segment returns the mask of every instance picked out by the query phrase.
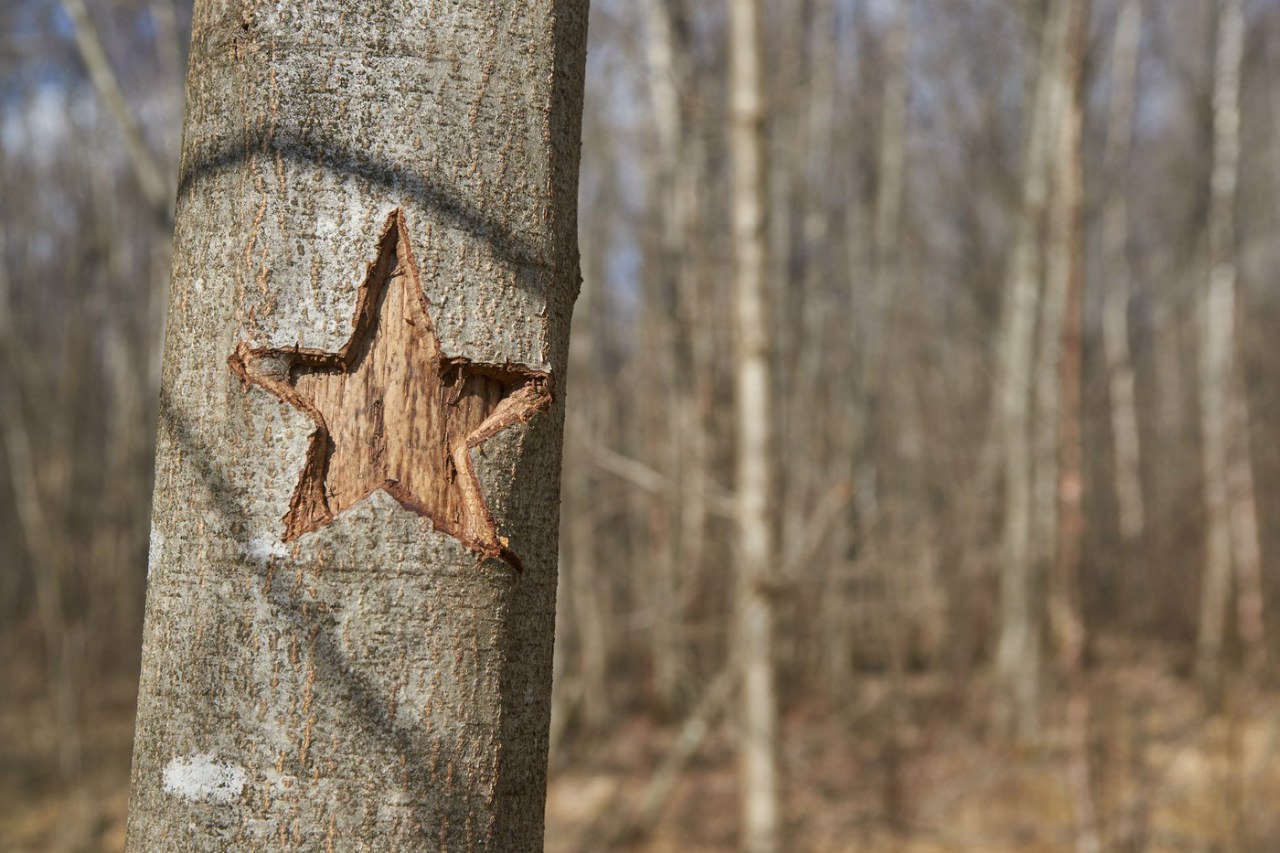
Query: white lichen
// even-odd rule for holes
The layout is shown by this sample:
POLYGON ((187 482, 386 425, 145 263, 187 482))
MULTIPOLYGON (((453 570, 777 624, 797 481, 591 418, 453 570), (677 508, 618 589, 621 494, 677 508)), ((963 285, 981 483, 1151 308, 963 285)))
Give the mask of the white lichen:
POLYGON ((289 557, 289 550, 279 539, 269 535, 255 537, 249 542, 245 555, 249 560, 257 564, 265 565, 274 559, 289 557))
POLYGON ((163 787, 166 792, 191 801, 205 801, 217 803, 229 803, 240 797, 246 783, 246 771, 238 765, 219 762, 214 755, 203 753, 193 753, 184 757, 174 757, 165 768, 163 775, 163 787))

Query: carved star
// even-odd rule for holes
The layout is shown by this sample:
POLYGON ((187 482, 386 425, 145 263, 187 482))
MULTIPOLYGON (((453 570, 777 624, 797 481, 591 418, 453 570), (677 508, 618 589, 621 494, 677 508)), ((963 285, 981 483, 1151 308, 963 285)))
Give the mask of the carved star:
POLYGON ((306 348, 254 348, 242 340, 228 359, 229 366, 245 383, 257 386, 304 413, 315 423, 302 471, 285 517, 284 541, 290 541, 330 523, 336 515, 381 489, 477 554, 502 559, 520 571, 523 564, 499 534, 472 464, 471 451, 490 437, 530 418, 551 405, 553 386, 551 374, 516 364, 488 364, 443 355, 428 311, 403 212, 398 209, 388 216, 377 250, 358 289, 351 337, 336 353, 306 348))

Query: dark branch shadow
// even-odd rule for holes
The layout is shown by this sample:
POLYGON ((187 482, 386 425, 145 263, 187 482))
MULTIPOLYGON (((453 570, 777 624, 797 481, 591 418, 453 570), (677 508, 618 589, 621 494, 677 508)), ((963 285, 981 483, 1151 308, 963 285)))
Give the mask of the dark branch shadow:
MULTIPOLYGON (((244 560, 240 563, 259 577, 260 589, 269 590, 267 598, 275 614, 301 637, 310 639, 308 646, 313 652, 316 679, 335 687, 321 695, 343 704, 343 714, 365 720, 360 733, 375 736, 382 766, 402 768, 411 791, 421 792, 433 789, 429 738, 415 738, 412 733, 396 727, 386 712, 387 702, 383 691, 356 669, 351 667, 335 638, 336 621, 326 603, 313 600, 302 601, 297 598, 295 585, 280 582, 280 576, 268 584, 269 561, 244 560)), ((161 429, 168 431, 173 442, 181 448, 207 488, 215 509, 226 520, 230 535, 243 553, 249 549, 253 521, 233 497, 234 489, 211 462, 211 450, 197 436, 191 426, 163 395, 160 407, 161 429)), ((434 828, 438 815, 430 807, 415 801, 411 808, 417 830, 421 832, 434 828)))
POLYGON ((251 157, 262 156, 273 158, 278 155, 290 161, 340 174, 357 176, 372 185, 395 193, 435 212, 445 223, 490 246, 499 259, 518 267, 546 267, 552 262, 546 253, 505 225, 497 218, 468 201, 454 189, 424 173, 324 139, 298 138, 278 132, 273 136, 264 128, 257 128, 248 136, 197 153, 189 162, 184 161, 179 177, 178 198, 180 202, 201 181, 234 168, 251 157))

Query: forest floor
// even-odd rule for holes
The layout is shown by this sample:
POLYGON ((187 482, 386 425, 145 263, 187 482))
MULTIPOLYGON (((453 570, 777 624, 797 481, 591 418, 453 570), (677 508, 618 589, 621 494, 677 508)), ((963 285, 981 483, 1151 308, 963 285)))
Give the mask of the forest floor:
MULTIPOLYGON (((1050 697, 1039 746, 1019 750, 988 736, 988 688, 980 678, 966 680, 962 691, 931 675, 910 676, 894 697, 885 678, 864 677, 858 695, 841 708, 798 706, 788 710, 782 751, 789 851, 881 853, 1067 853, 1074 850, 1074 808, 1069 779, 1062 696, 1050 697)), ((1099 665, 1090 673, 1090 766, 1104 851, 1269 853, 1280 846, 1280 694, 1236 690, 1217 715, 1207 715, 1186 674, 1156 654, 1136 663, 1099 665)), ((643 832, 620 833, 616 817, 630 812, 649 786, 653 770, 671 749, 679 726, 661 726, 636 716, 596 739, 568 744, 553 763, 547 814, 547 853, 707 853, 736 850, 737 792, 731 729, 720 720, 679 778, 655 823, 643 832)), ((0 853, 112 853, 123 850, 134 686, 123 682, 96 690, 98 700, 84 721, 81 764, 59 774, 54 716, 20 682, 10 682, 12 700, 0 707, 0 853)))

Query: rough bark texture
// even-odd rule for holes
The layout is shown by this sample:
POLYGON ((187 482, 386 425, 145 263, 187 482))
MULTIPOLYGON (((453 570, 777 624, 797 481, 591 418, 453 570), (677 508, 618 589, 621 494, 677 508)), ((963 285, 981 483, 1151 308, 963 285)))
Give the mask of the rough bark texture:
POLYGON ((743 849, 751 853, 773 853, 780 849, 780 814, 777 752, 780 732, 775 678, 774 645, 775 616, 770 588, 777 582, 775 519, 772 502, 774 488, 772 419, 775 402, 771 387, 771 354, 766 307, 767 235, 764 112, 758 0, 732 0, 730 7, 730 82, 732 113, 731 146, 733 158, 733 220, 736 306, 737 528, 739 556, 737 647, 742 673, 742 714, 739 738, 742 770, 743 849))
POLYGON ((587 0, 545 0, 529 4, 460 0, 392 4, 330 0, 299 4, 246 0, 200 0, 195 9, 161 414, 142 680, 127 845, 131 853, 281 849, 330 851, 541 850, 556 570, 563 395, 510 421, 500 414, 537 375, 562 377, 577 281, 576 189, 587 0), (280 519, 305 485, 333 517, 292 528, 280 519), (412 469, 412 491, 437 494, 436 514, 395 495, 396 455, 412 469), (422 411, 389 415, 434 381, 439 429, 422 429, 422 411), (448 370, 466 364, 504 366, 449 387, 448 370), (492 529, 476 522, 476 496, 464 469, 471 469, 492 529), (508 544, 523 559, 523 575, 493 555, 508 544), (247 386, 227 365, 237 352, 247 386))

